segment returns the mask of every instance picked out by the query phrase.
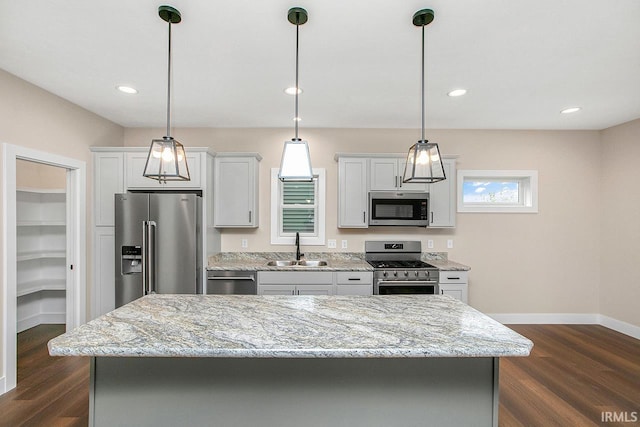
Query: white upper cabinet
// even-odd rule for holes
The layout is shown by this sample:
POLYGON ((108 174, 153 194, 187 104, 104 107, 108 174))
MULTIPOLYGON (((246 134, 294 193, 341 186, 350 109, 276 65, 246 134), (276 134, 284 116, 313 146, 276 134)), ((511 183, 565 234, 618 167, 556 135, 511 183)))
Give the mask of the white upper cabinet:
POLYGON ((429 197, 429 227, 455 227, 456 213, 455 205, 456 197, 456 174, 455 159, 449 158, 442 159, 446 180, 434 183, 428 185, 429 197))
POLYGON ((201 188, 201 161, 203 161, 202 153, 191 152, 187 149, 186 158, 187 156, 187 166, 189 170, 190 177, 190 181, 168 181, 164 183, 143 176, 148 153, 148 149, 142 152, 129 152, 125 153, 126 176, 126 180, 125 184, 127 189, 163 189, 186 188, 192 188, 196 189, 201 188))
POLYGON ((370 189, 373 191, 394 191, 398 190, 415 191, 427 191, 427 184, 421 183, 403 183, 402 181, 406 162, 406 158, 402 157, 391 157, 387 158, 370 158, 370 189))
POLYGON ((431 184, 419 183, 401 183, 407 158, 402 154, 337 153, 335 157, 339 164, 338 185, 338 228, 366 228, 368 224, 368 191, 424 191, 429 192, 429 227, 438 228, 446 228, 455 227, 456 215, 455 205, 456 199, 456 160, 454 156, 443 156, 443 164, 446 176, 446 180, 431 184))
POLYGON ((214 175, 214 201, 213 205, 214 213, 214 226, 221 228, 226 227, 233 228, 258 227, 258 206, 259 162, 262 157, 256 153, 218 153, 215 158, 214 175))
POLYGON ((95 226, 114 226, 114 214, 115 210, 114 203, 114 194, 124 192, 124 153, 120 152, 94 152, 93 156, 94 164, 94 210, 95 226))
POLYGON ((338 197, 338 227, 343 228, 364 228, 368 227, 368 200, 367 177, 367 166, 368 160, 365 158, 344 157, 346 158, 339 158, 338 197))

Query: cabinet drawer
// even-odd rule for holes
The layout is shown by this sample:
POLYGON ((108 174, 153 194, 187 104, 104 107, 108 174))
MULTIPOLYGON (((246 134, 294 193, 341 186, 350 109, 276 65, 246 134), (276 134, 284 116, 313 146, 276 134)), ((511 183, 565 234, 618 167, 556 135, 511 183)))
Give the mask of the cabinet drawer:
POLYGON ((373 283, 373 272, 351 271, 346 272, 336 272, 336 283, 339 285, 350 285, 369 284, 373 283))
POLYGON ((439 273, 439 283, 468 283, 468 271, 442 271, 442 269, 439 273))
POLYGON ((313 271, 307 272, 275 271, 260 271, 258 274, 258 281, 260 285, 265 284, 289 284, 294 285, 317 284, 322 284, 333 285, 333 272, 321 272, 313 271))

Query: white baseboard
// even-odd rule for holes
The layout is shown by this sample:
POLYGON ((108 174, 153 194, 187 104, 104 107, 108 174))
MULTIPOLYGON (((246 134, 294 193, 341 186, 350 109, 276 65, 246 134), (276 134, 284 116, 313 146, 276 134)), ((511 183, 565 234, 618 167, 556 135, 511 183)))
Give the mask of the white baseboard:
POLYGON ((640 340, 640 326, 633 325, 604 315, 599 315, 600 319, 599 324, 603 326, 616 331, 640 340))
POLYGON ((486 314, 501 323, 506 324, 599 324, 599 314, 575 313, 504 313, 502 314, 486 314))
POLYGON ((640 340, 640 327, 606 316, 600 314, 582 313, 498 313, 494 314, 486 314, 495 320, 503 324, 597 324, 640 340))
POLYGON ((7 377, 4 376, 0 377, 0 395, 6 393, 6 378, 7 377))
POLYGON ((32 316, 21 319, 17 321, 17 326, 16 330, 18 333, 26 330, 41 324, 66 324, 66 313, 40 313, 32 316))

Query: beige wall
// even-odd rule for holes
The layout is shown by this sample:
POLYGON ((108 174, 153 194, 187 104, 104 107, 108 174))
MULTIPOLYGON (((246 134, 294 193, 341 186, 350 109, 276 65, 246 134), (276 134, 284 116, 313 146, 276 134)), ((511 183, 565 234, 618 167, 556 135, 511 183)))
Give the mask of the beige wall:
POLYGON ((625 322, 640 326, 640 192, 637 188, 640 178, 640 119, 602 131, 603 144, 601 153, 603 178, 602 183, 602 238, 601 242, 602 254, 602 268, 600 294, 600 313, 625 322))
POLYGON ((55 189, 66 190, 66 169, 59 167, 52 166, 19 159, 17 162, 16 173, 16 187, 21 188, 50 189, 55 189))
MULTIPOLYGON (((492 313, 598 313, 599 259, 599 234, 600 212, 597 208, 600 198, 600 133, 596 131, 514 131, 444 130, 428 131, 428 138, 439 143, 443 154, 459 155, 458 169, 537 169, 539 173, 539 214, 458 214, 456 230, 434 230, 421 228, 348 230, 337 229, 337 164, 334 158, 335 152, 404 152, 419 136, 418 130, 370 129, 301 129, 301 137, 309 140, 313 166, 327 168, 327 199, 326 238, 348 239, 349 251, 363 251, 363 240, 395 238, 421 239, 425 248, 427 239, 434 239, 436 251, 448 251, 450 258, 471 266, 470 302, 475 308, 492 313), (446 250, 447 238, 454 239, 454 249, 446 250)), ((292 137, 293 131, 289 129, 177 129, 173 135, 186 146, 208 146, 214 151, 258 151, 263 157, 260 166, 260 228, 253 230, 225 230, 222 235, 222 251, 242 251, 240 240, 248 238, 250 251, 293 251, 291 246, 270 246, 270 168, 279 166, 283 141, 292 137)), ((152 138, 164 135, 161 129, 126 129, 125 146, 147 145, 152 138)), ((329 250, 325 247, 303 248, 303 250, 329 250)))
MULTIPOLYGON (((0 142, 26 147, 83 161, 87 163, 87 226, 91 225, 92 191, 92 175, 90 146, 118 146, 122 145, 124 131, 122 127, 81 108, 10 74, 0 69, 0 124, 0 142)), ((88 227, 87 236, 87 251, 91 251, 91 233, 88 227)), ((87 284, 90 284, 90 265, 87 272, 87 284)), ((0 314, 0 330, 4 332, 4 325, 0 314)), ((2 155, 0 151, 0 168, 2 168, 2 155)), ((91 260, 90 253, 87 253, 87 262, 91 260)), ((1 299, 5 289, 0 289, 1 299)), ((88 286, 88 298, 90 298, 90 286, 88 286)), ((4 363, 0 359, 0 370, 4 363)), ((4 376, 4 372, 0 372, 0 377, 4 376)), ((87 304, 88 311, 92 305, 87 304)), ((0 256, 4 256, 0 248, 0 256)))

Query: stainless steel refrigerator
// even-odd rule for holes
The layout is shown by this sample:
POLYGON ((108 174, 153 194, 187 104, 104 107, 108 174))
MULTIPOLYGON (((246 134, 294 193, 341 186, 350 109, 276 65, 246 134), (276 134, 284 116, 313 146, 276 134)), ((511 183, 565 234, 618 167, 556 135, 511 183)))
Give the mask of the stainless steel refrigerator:
POLYGON ((202 268, 201 197, 195 194, 155 193, 127 193, 115 195, 115 306, 119 307, 149 293, 180 294, 189 294, 202 293, 202 268))

